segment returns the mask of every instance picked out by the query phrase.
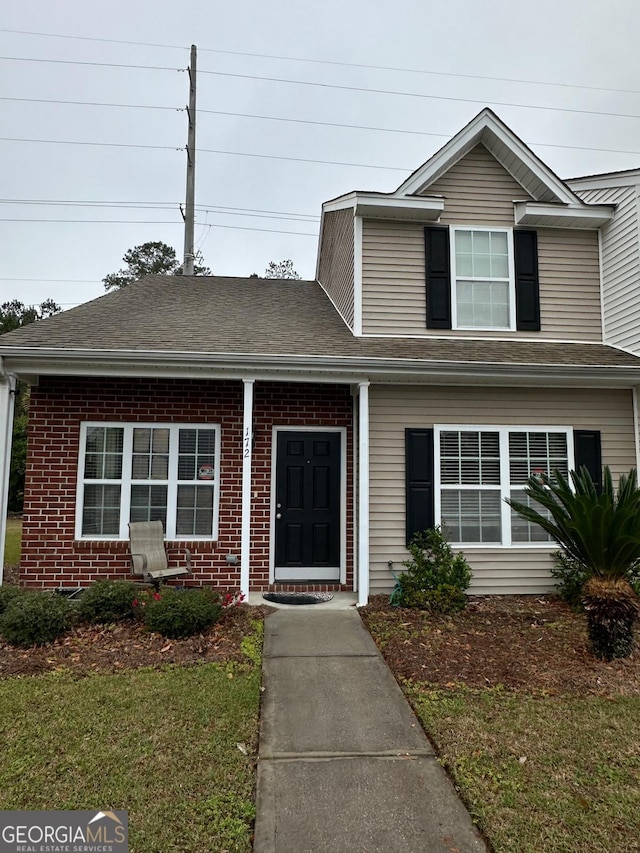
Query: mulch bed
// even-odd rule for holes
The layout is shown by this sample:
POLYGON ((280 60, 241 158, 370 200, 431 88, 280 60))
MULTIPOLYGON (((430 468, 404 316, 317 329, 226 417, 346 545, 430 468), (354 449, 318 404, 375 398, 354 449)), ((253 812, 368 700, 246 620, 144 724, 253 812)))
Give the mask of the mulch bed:
POLYGON ((197 663, 241 661, 245 659, 241 649, 242 638, 252 630, 251 621, 263 618, 271 609, 267 607, 249 607, 242 605, 226 609, 220 620, 206 632, 186 639, 170 640, 146 631, 140 623, 132 621, 115 624, 78 627, 61 639, 43 647, 19 648, 0 642, 0 677, 23 676, 53 671, 66 671, 80 677, 96 672, 113 672, 144 667, 155 667, 167 664, 192 665, 197 663))
MULTIPOLYGON (((640 695, 640 648, 638 644, 631 658, 606 663, 596 660, 589 651, 585 615, 573 611, 557 597, 515 596, 472 597, 465 611, 454 616, 433 616, 419 611, 389 607, 387 596, 378 596, 360 612, 396 677, 447 687, 462 684, 472 688, 503 686, 507 689, 530 692, 534 694, 584 696, 590 694, 609 696, 640 695)), ((640 638, 640 623, 635 627, 640 638)))

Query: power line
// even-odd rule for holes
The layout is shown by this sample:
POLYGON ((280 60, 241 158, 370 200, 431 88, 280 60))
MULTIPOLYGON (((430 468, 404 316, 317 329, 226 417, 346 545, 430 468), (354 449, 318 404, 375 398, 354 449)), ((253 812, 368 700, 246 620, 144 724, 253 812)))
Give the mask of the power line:
MULTIPOLYGON (((588 91, 609 92, 638 95, 640 91, 613 87, 587 86, 582 84, 503 77, 428 70, 422 69, 349 62, 336 60, 329 60, 241 51, 237 51, 199 47, 199 52, 204 52, 243 57, 269 59, 281 61, 295 62, 393 72, 501 82, 579 89, 588 91)), ((180 50, 189 50, 186 46, 81 36, 77 36, 8 29, 0 29, 4 33, 63 39, 149 47, 180 50)))
POLYGON ((64 60, 56 59, 25 57, 16 57, 0 56, 0 61, 24 62, 57 64, 87 66, 117 68, 179 72, 183 72, 187 69, 173 67, 140 65, 119 63, 110 63, 90 61, 64 60))
MULTIPOLYGON (((222 155, 252 157, 256 158, 332 165, 400 171, 405 172, 412 170, 408 167, 397 167, 369 164, 322 160, 309 158, 298 158, 279 155, 270 155, 257 153, 229 151, 197 148, 197 153, 209 153, 222 155)), ((117 143, 107 143, 83 141, 57 140, 0 137, 0 141, 11 142, 49 144, 129 148, 171 150, 180 151, 185 149, 171 146, 160 146, 117 143)))
POLYGON ((183 46, 156 43, 151 43, 136 41, 121 40, 104 38, 83 36, 77 36, 47 33, 9 29, 0 29, 0 32, 12 34, 26 35, 53 38, 107 43, 161 48, 170 49, 187 50, 189 49, 183 46))
POLYGON ((169 221, 161 220, 128 220, 106 219, 99 220, 97 219, 61 219, 49 218, 45 219, 39 218, 0 218, 0 222, 45 223, 59 223, 63 224, 68 223, 76 223, 91 224, 95 223, 110 224, 125 224, 182 225, 182 221, 174 220, 169 221))
MULTIPOLYGON (((218 208, 222 210, 235 210, 255 213, 278 214, 289 216, 301 217, 315 219, 319 219, 320 217, 314 214, 306 214, 269 210, 261 209, 241 208, 225 206, 207 205, 201 205, 205 208, 211 210, 218 208)), ((200 204, 195 206, 200 207, 200 204)))
MULTIPOLYGON (((183 222, 173 221, 153 220, 149 221, 141 220, 116 220, 78 219, 60 219, 14 218, 0 218, 0 222, 23 223, 84 224, 130 224, 138 225, 142 224, 147 225, 178 225, 183 226, 183 222)), ((246 230, 270 233, 278 233, 312 237, 317 238, 317 233, 262 228, 245 226, 226 225, 211 223, 196 223, 199 227, 214 228, 220 228, 236 230, 246 230)))
POLYGON ((199 69, 199 73, 225 77, 309 86, 365 93, 380 94, 467 103, 486 104, 487 100, 491 103, 496 105, 568 113, 574 113, 613 117, 640 118, 638 115, 561 107, 540 106, 536 105, 499 101, 494 99, 474 99, 390 90, 386 90, 363 87, 357 87, 313 81, 295 80, 257 75, 250 75, 199 69))
POLYGON ((4 137, 0 137, 0 142, 13 142, 28 143, 87 146, 145 149, 183 151, 185 147, 141 144, 117 143, 86 141, 61 140, 22 138, 4 137))
MULTIPOLYGON (((282 122, 374 131, 401 134, 427 136, 442 138, 450 138, 452 134, 379 127, 289 118, 203 109, 198 109, 198 114, 220 115, 282 122)), ((104 102, 72 101, 52 99, 19 98, 0 96, 1 101, 106 107, 121 108, 167 110, 184 113, 184 108, 159 105, 137 104, 123 104, 104 102)), ((527 145, 532 146, 636 155, 640 154, 638 151, 536 142, 530 141, 527 145)), ((54 140, 39 140, 3 138, 3 141, 43 142, 48 141, 64 144, 97 145, 109 145, 109 143, 71 142, 65 143, 54 140)), ((181 151, 184 147, 176 146, 152 146, 130 145, 111 143, 123 147, 142 147, 181 151)), ((588 111, 566 110, 570 112, 584 112, 590 114, 612 115, 635 118, 639 117, 624 114, 604 113, 592 113, 588 111)), ((562 110, 561 108, 543 107, 531 107, 537 109, 562 110)), ((418 94, 415 97, 438 97, 418 94)), ((528 105, 514 104, 512 105, 525 107, 528 105)))
MULTIPOLYGON (((294 118, 289 118, 204 109, 199 109, 198 113, 255 119, 308 125, 372 131, 400 134, 435 137, 447 139, 453 137, 454 133, 441 133, 395 128, 389 128, 374 126, 369 126, 332 122, 327 122, 294 118)), ((546 147, 625 154, 639 155, 640 151, 631 151, 627 150, 603 148, 535 142, 526 142, 530 146, 546 147)))
POLYGON ((366 168, 408 172, 413 170, 408 167, 398 167, 370 164, 323 160, 307 158, 301 158, 245 152, 226 151, 213 149, 198 149, 198 153, 209 153, 236 156, 241 156, 268 159, 282 160, 294 162, 313 163, 327 165, 335 165, 359 168, 366 168))
MULTIPOLYGON (((163 201, 153 202, 122 201, 118 202, 110 200, 81 200, 37 199, 0 199, 1 204, 59 206, 96 207, 134 209, 172 210, 178 208, 182 202, 163 201)), ((304 220, 305 219, 319 220, 320 217, 314 214, 308 214, 260 209, 247 208, 219 205, 196 204, 196 209, 202 212, 221 213, 233 212, 260 214, 288 217, 304 220)))
POLYGON ((412 68, 408 68, 348 62, 333 60, 325 60, 277 55, 231 51, 219 49, 199 48, 202 52, 217 53, 221 54, 299 62, 374 70, 389 71, 393 72, 458 78, 546 86, 552 86, 593 91, 612 92, 638 95, 640 91, 624 89, 545 81, 472 74, 463 74, 455 72, 446 72, 412 68))
MULTIPOLYGON (((210 153, 222 155, 251 157, 265 159, 271 159, 294 162, 299 162, 365 168, 410 172, 411 168, 347 162, 322 160, 309 158, 298 158, 281 155, 271 155, 256 153, 197 148, 197 153, 210 153)), ((0 141, 30 143, 110 147, 155 149, 181 151, 185 149, 171 146, 159 146, 118 143, 108 143, 62 140, 31 139, 23 138, 8 138, 0 137, 0 141)))
POLYGON ((292 234, 295 235, 312 237, 317 238, 317 233, 290 231, 286 230, 268 229, 254 227, 223 225, 203 223, 195 223, 201 227, 210 229, 215 228, 220 228, 238 230, 245 230, 272 233, 292 234))
POLYGON ((171 203, 142 203, 120 202, 93 202, 54 200, 33 200, 11 199, 0 199, 0 204, 11 204, 19 206, 30 206, 28 205, 43 206, 82 207, 92 209, 118 209, 133 210, 137 209, 162 210, 176 210, 179 206, 179 202, 171 203))
POLYGON ((126 104, 106 102, 98 102, 67 100, 53 99, 23 98, 16 97, 0 96, 0 101, 5 101, 31 103, 41 103, 71 105, 90 106, 157 110, 168 110, 178 112, 185 112, 185 107, 177 107, 160 105, 138 104, 126 104))
POLYGON ((101 282, 97 280, 87 280, 65 279, 25 278, 17 278, 1 277, 0 281, 5 281, 14 282, 18 281, 29 282, 58 283, 87 283, 96 284, 101 282))
POLYGON ((197 204, 195 209, 200 213, 211 213, 218 216, 245 216, 254 217, 258 219, 274 219, 281 222, 307 222, 312 225, 321 220, 319 216, 310 217, 294 216, 288 216, 280 214, 251 213, 232 210, 214 210, 203 205, 197 204))
MULTIPOLYGON (((288 118, 202 109, 198 108, 198 114, 222 115, 255 119, 322 126, 365 130, 401 134, 427 136, 442 138, 450 138, 453 134, 378 127, 288 118)), ((184 108, 159 105, 137 104, 124 104, 104 102, 73 101, 69 100, 22 98, 0 96, 0 101, 105 107, 160 110, 167 110, 184 113, 184 108)), ((636 155, 640 154, 638 151, 536 142, 526 143, 532 146, 636 155)), ((185 147, 175 146, 147 146, 118 144, 122 147, 145 147, 181 151, 185 147)), ((604 113, 590 113, 589 111, 565 110, 569 112, 584 112, 589 114, 608 115, 635 118, 639 117, 624 114, 604 113)), ((4 138, 3 141, 39 142, 48 140, 37 140, 4 138)), ((109 143, 69 142, 64 144, 97 145, 109 145, 109 143)), ((545 107, 531 107, 535 109, 563 110, 559 108, 545 107)), ((426 95, 416 94, 415 97, 438 97, 426 95)), ((527 105, 513 104, 512 106, 528 107, 527 105)), ((307 85, 325 85, 311 83, 307 85)), ((55 140, 50 142, 61 142, 55 140)))

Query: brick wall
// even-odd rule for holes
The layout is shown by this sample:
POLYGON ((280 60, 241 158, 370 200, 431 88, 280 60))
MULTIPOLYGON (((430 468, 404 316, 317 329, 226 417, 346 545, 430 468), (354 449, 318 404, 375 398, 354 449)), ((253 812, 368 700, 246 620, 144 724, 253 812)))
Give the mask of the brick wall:
MULTIPOLYGON (((96 579, 129 577, 128 542, 75 541, 75 514, 80 426, 82 421, 164 422, 208 422, 221 424, 219 536, 217 542, 168 542, 170 556, 177 560, 179 548, 189 547, 192 553, 193 584, 207 583, 223 588, 239 587, 239 565, 229 567, 224 557, 229 553, 240 555, 242 459, 242 383, 238 381, 202 381, 42 377, 39 386, 32 389, 29 428, 28 462, 25 489, 21 582, 30 586, 56 586, 86 585, 96 579)), ((271 383, 255 383, 254 428, 256 439, 253 453, 251 590, 268 588, 271 481, 272 426, 337 426, 348 427, 347 588, 353 588, 352 557, 353 518, 352 511, 352 403, 348 386, 271 383)))

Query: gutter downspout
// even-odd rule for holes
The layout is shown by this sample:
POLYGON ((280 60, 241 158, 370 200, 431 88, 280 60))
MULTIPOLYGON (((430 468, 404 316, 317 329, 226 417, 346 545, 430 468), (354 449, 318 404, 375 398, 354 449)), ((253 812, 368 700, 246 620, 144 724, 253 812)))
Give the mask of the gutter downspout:
POLYGON ((370 383, 366 381, 358 384, 359 393, 358 398, 358 486, 359 508, 358 516, 359 520, 358 547, 358 595, 357 606, 364 606, 368 603, 369 591, 369 387, 370 383))
POLYGON ((8 500, 9 480, 15 399, 16 377, 12 374, 5 372, 0 361, 0 584, 2 586, 7 515, 8 511, 8 500))

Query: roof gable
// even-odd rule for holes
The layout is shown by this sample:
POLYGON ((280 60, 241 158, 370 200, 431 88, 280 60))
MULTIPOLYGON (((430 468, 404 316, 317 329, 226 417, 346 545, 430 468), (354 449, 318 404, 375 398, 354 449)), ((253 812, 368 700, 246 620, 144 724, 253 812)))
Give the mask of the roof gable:
POLYGON ((422 195, 452 167, 480 143, 486 148, 532 199, 539 202, 557 202, 565 204, 583 204, 578 196, 515 135, 498 117, 491 109, 485 108, 434 155, 398 187, 393 196, 398 197, 422 195))

